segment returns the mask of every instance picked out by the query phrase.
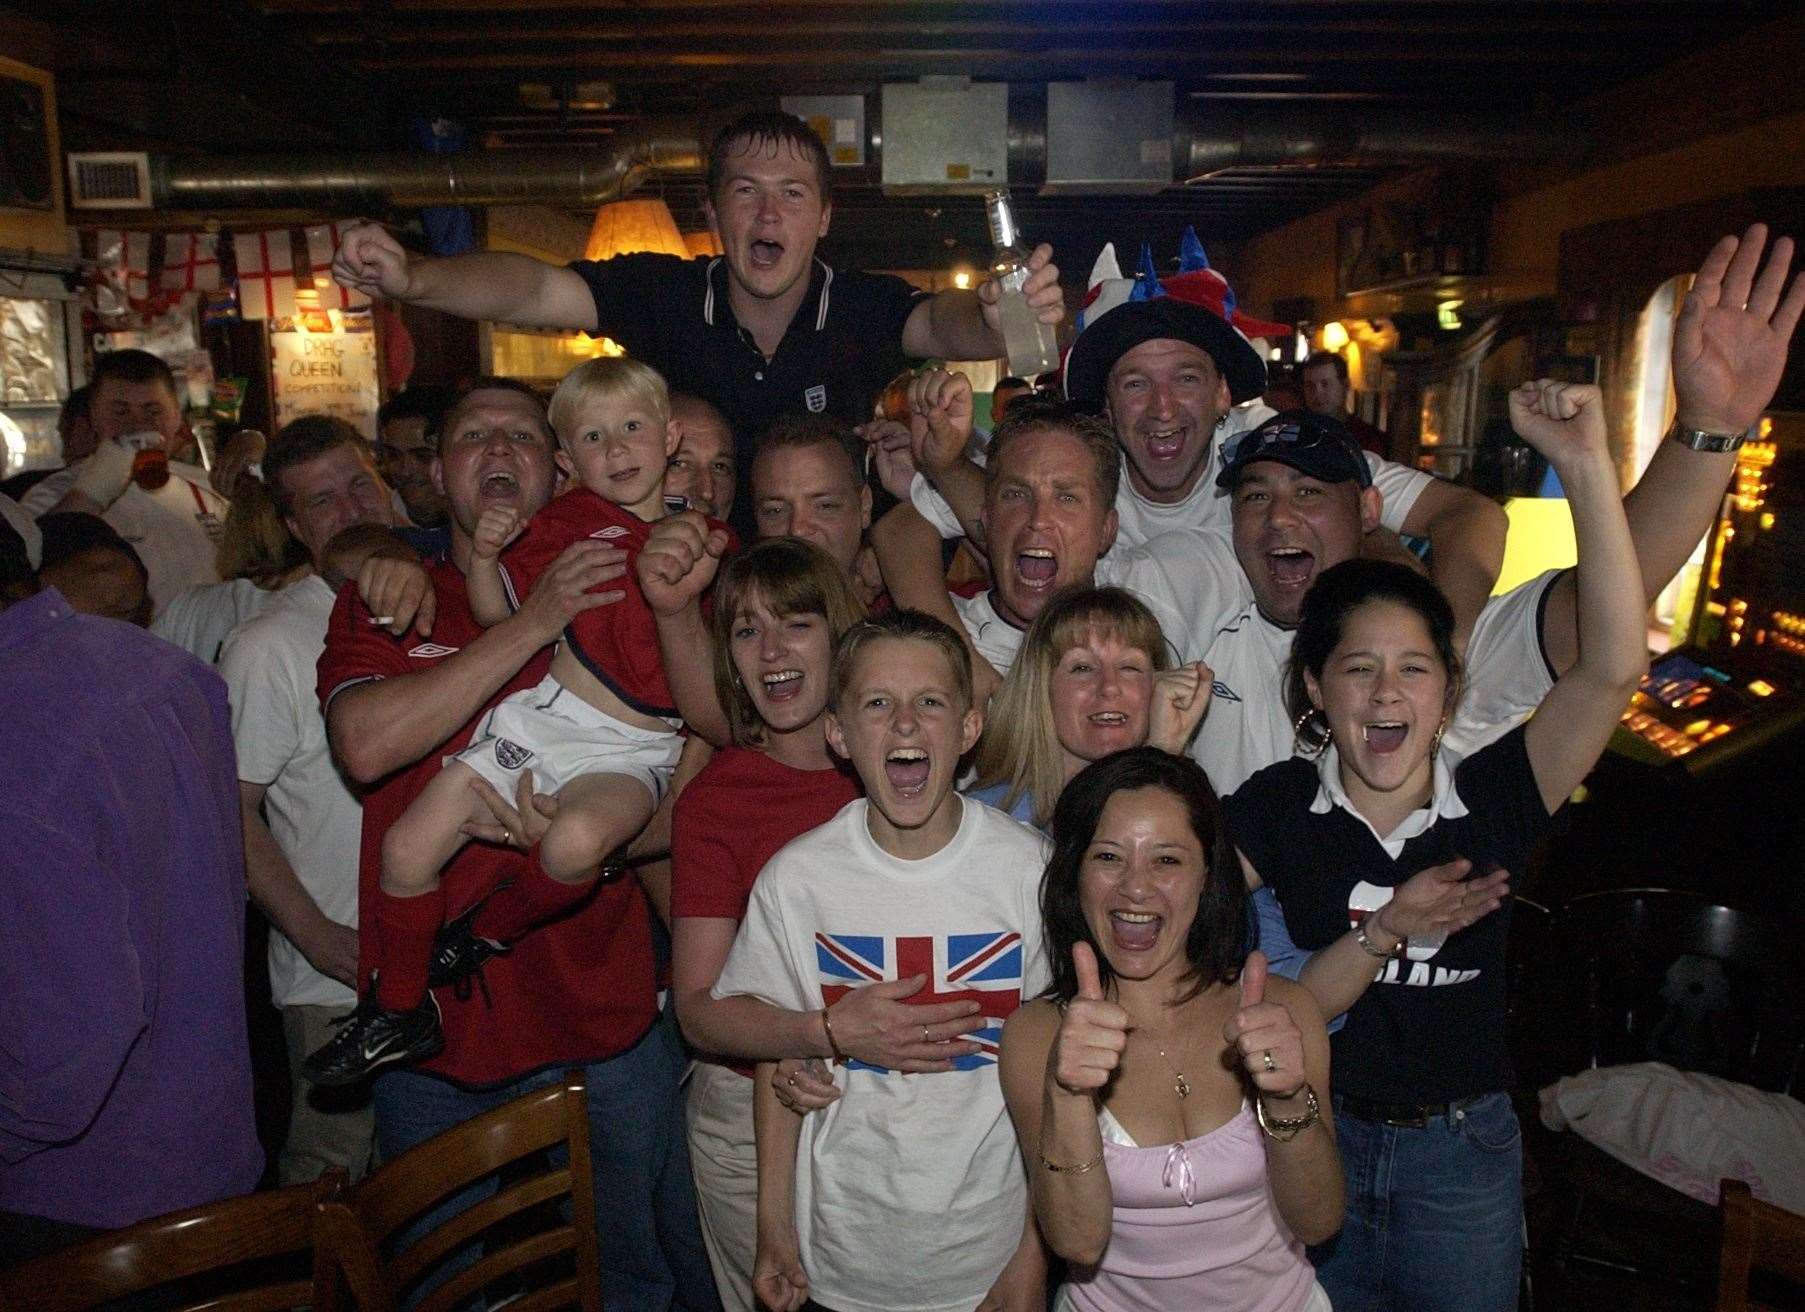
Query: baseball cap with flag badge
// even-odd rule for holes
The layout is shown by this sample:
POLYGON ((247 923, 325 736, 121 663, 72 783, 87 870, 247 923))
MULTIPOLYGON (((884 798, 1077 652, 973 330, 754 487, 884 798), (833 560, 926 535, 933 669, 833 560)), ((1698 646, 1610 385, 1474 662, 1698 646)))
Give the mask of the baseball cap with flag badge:
POLYGON ((1150 248, 1143 244, 1140 269, 1134 279, 1121 275, 1112 243, 1105 245, 1091 272, 1088 292, 1077 318, 1077 333, 1067 353, 1063 371, 1067 399, 1081 409, 1093 412, 1103 409, 1109 372, 1124 353, 1146 341, 1169 338, 1189 343, 1207 352, 1225 379, 1236 404, 1262 395, 1266 385, 1266 365, 1249 338, 1290 336, 1295 330, 1291 325, 1259 320, 1242 313, 1228 281, 1211 266, 1194 230, 1187 227, 1182 239, 1179 272, 1162 280, 1155 270, 1150 248))

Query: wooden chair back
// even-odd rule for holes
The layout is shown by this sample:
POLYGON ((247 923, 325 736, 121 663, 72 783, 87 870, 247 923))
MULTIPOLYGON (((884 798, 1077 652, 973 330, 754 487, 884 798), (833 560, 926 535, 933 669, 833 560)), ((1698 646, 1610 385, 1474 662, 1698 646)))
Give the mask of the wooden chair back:
POLYGON ((1805 1217, 1755 1199, 1745 1181, 1726 1179, 1720 1182, 1720 1205, 1723 1227, 1716 1312, 1762 1312, 1772 1305, 1751 1300, 1750 1285, 1752 1272, 1759 1270, 1772 1273, 1805 1288, 1805 1217))
POLYGON ((588 1132, 586 1090, 581 1071, 570 1071, 563 1082, 533 1092, 451 1129, 378 1168, 356 1188, 322 1208, 324 1262, 329 1268, 318 1312, 393 1312, 449 1258, 458 1258, 480 1243, 476 1259, 453 1272, 412 1305, 420 1312, 450 1312, 500 1280, 539 1284, 527 1291, 508 1286, 510 1312, 536 1312, 565 1307, 601 1312, 600 1269, 588 1132), (452 1196, 499 1173, 496 1191, 400 1248, 396 1241, 409 1225, 452 1196), (557 1259, 548 1279, 541 1265, 557 1259))
POLYGON ((345 1174, 336 1168, 317 1182, 249 1195, 161 1216, 78 1243, 72 1247, 0 1273, 0 1308, 13 1312, 85 1312, 133 1295, 159 1290, 158 1304, 175 1312, 281 1312, 314 1306, 318 1269, 314 1240, 320 1205, 344 1189, 345 1174))
POLYGON ((1575 1065, 1583 1068, 1652 1060, 1734 1080, 1767 1090, 1805 1097, 1805 965, 1797 950, 1799 926, 1781 918, 1729 908, 1687 892, 1648 888, 1630 888, 1580 896, 1564 905, 1559 917, 1570 960, 1581 965, 1577 992, 1582 1014, 1574 1034, 1585 1047, 1575 1065))

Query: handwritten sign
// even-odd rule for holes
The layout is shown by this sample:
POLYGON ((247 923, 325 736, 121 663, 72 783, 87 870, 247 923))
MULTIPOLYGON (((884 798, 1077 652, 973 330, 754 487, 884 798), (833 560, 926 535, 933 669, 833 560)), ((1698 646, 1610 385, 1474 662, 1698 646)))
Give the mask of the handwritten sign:
POLYGON ((325 414, 348 422, 372 442, 376 440, 376 416, 379 404, 375 335, 371 331, 337 331, 327 332, 274 331, 270 333, 277 428, 305 414, 325 414))

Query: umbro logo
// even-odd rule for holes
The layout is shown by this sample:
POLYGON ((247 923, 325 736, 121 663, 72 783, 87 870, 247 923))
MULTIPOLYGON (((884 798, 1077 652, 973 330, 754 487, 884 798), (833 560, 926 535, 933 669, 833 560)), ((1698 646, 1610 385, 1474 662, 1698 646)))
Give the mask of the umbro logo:
POLYGON ((594 539, 610 540, 625 535, 630 531, 626 526, 614 525, 597 531, 588 536, 594 539))
POLYGON ((409 650, 406 654, 409 658, 431 659, 447 656, 456 652, 460 649, 429 642, 417 645, 409 650))
POLYGON ((1235 702, 1239 702, 1242 700, 1234 690, 1218 679, 1212 681, 1212 696, 1218 699, 1235 702))

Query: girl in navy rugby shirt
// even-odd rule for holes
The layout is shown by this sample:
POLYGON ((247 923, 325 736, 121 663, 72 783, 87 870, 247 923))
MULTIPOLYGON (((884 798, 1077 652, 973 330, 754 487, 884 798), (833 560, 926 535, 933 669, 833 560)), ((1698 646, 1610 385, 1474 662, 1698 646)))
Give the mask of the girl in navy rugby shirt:
MULTIPOLYGON (((1324 748, 1315 761, 1300 756, 1258 772, 1228 803, 1231 829, 1251 875, 1274 888, 1298 946, 1316 952, 1302 977, 1330 1015, 1352 1008, 1333 1044, 1334 1106, 1348 1193, 1348 1216, 1340 1235, 1311 1253, 1336 1312, 1515 1308, 1521 1255, 1521 1150, 1503 1038, 1506 909, 1446 938, 1410 941, 1393 933, 1384 909, 1410 873, 1460 859, 1482 872, 1521 869, 1555 813, 1597 760, 1646 664, 1640 577, 1607 444, 1599 389, 1544 380, 1518 388, 1509 398, 1513 427, 1555 466, 1572 505, 1578 543, 1579 660, 1554 684, 1534 718, 1463 761, 1440 747, 1441 730, 1458 699, 1460 672, 1449 605, 1432 583, 1404 566, 1355 559, 1324 572, 1305 599, 1287 689, 1303 738, 1324 748)), ((1476 898, 1488 905, 1500 892, 1494 877, 1472 880, 1476 898)))

